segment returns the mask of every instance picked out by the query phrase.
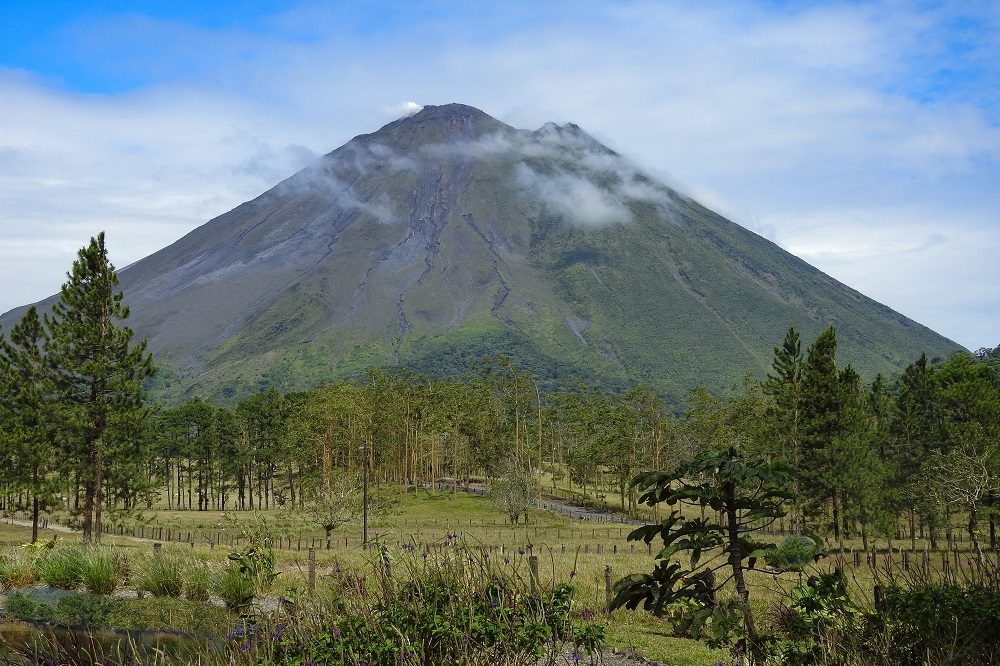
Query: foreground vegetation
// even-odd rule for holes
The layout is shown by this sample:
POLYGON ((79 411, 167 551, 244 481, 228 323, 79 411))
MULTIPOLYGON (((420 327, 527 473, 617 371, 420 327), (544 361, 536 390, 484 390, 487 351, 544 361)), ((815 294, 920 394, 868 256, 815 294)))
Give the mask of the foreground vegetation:
MULTIPOLYGON (((472 620, 498 631, 547 636, 551 633, 521 613, 515 624, 502 624, 475 603, 488 597, 482 590, 496 578, 510 585, 511 601, 531 597, 530 552, 488 550, 473 542, 446 538, 429 550, 399 544, 380 549, 318 552, 315 593, 309 591, 308 558, 296 552, 274 553, 275 577, 257 577, 236 589, 250 590, 250 600, 229 597, 216 580, 227 569, 246 577, 228 556, 240 551, 169 546, 155 556, 150 542, 121 538, 116 545, 96 547, 59 542, 52 548, 16 548, 0 561, 0 583, 10 590, 5 603, 7 615, 96 630, 97 642, 88 649, 110 652, 118 642, 150 640, 148 636, 105 636, 96 628, 167 630, 165 656, 175 654, 175 663, 188 663, 194 649, 201 663, 263 663, 284 658, 283 647, 300 656, 338 655, 326 663, 383 663, 360 651, 340 662, 341 655, 358 648, 357 632, 379 637, 386 655, 403 655, 431 629, 427 622, 461 624, 472 620), (395 622, 409 642, 387 640, 384 631, 387 622, 395 622), (108 555, 119 564, 112 570, 93 565, 108 555), (335 628, 348 637, 339 643, 328 640, 335 628), (199 571, 212 571, 212 583, 204 587, 199 571), (179 645, 171 635, 180 632, 192 639, 179 645), (340 626, 351 617, 372 624, 340 626)), ((846 577, 834 573, 835 557, 806 565, 803 575, 789 568, 757 568, 747 572, 748 597, 773 663, 989 664, 983 651, 995 648, 998 617, 995 560, 986 555, 982 571, 970 566, 963 574, 936 569, 903 571, 901 566, 848 568, 846 577), (877 584, 882 590, 878 607, 873 592, 877 584)), ((700 628, 690 622, 691 605, 674 604, 659 618, 623 608, 607 617, 604 567, 611 564, 617 576, 647 569, 648 554, 562 554, 544 550, 535 582, 546 604, 560 603, 556 593, 572 593, 566 630, 559 643, 570 656, 578 649, 586 662, 586 641, 637 651, 670 664, 712 664, 729 658, 723 628, 700 628)), ((461 632, 451 649, 463 648, 470 664, 490 656, 500 663, 535 663, 524 650, 504 657, 474 641, 463 642, 461 632)), ((722 584, 717 601, 724 606, 739 597, 734 585, 722 584)), ((7 530, 10 537, 27 537, 27 529, 7 530)), ((796 552, 784 545, 779 550, 793 560, 796 552)), ((446 499, 429 499, 425 502, 439 508, 446 499)), ((705 553, 706 560, 719 553, 715 548, 705 553)))

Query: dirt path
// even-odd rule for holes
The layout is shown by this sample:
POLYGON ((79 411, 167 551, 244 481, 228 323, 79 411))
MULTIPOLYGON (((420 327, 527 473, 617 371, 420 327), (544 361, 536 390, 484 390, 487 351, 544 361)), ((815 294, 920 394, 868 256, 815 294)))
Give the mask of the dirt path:
MULTIPOLYGON (((46 527, 39 527, 39 533, 40 535, 45 532, 62 533, 77 533, 80 531, 55 523, 51 523, 46 527)), ((32 527, 32 522, 16 519, 7 519, 8 524, 30 528, 32 527)))
MULTIPOLYGON (((532 506, 568 517, 572 520, 601 522, 631 525, 645 525, 647 521, 640 520, 609 510, 602 510, 598 508, 573 504, 563 498, 543 493, 541 499, 531 501, 532 506)), ((435 484, 425 483, 423 487, 433 487, 437 490, 466 492, 482 496, 488 495, 488 489, 483 485, 477 483, 466 486, 440 483, 435 484)))

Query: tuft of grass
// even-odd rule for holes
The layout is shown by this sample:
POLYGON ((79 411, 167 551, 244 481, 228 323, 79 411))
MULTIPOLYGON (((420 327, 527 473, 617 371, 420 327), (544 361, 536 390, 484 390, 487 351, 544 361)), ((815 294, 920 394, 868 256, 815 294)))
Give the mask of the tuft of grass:
POLYGON ((183 591, 184 577, 183 564, 180 556, 168 550, 157 554, 149 555, 140 561, 136 574, 133 580, 136 589, 148 592, 155 597, 179 597, 183 591))
POLYGON ((229 610, 239 611, 250 606, 256 595, 256 582, 244 573, 234 564, 230 564, 223 571, 220 576, 216 579, 214 587, 215 592, 224 602, 229 610))
POLYGON ((60 545, 45 552, 37 561, 37 567, 40 580, 47 585, 56 588, 70 590, 75 589, 81 582, 85 559, 84 547, 77 545, 60 545))
POLYGON ((34 553, 21 549, 14 549, 8 554, 0 557, 0 588, 6 590, 31 586, 38 580, 38 571, 36 565, 36 557, 34 553))
POLYGON ((107 547, 93 545, 82 548, 82 565, 80 575, 80 579, 84 587, 90 592, 97 595, 111 595, 126 577, 127 569, 124 556, 107 547))
POLYGON ((195 602, 205 602, 210 598, 212 587, 213 570, 207 562, 192 557, 185 568, 183 587, 183 594, 186 599, 195 602))

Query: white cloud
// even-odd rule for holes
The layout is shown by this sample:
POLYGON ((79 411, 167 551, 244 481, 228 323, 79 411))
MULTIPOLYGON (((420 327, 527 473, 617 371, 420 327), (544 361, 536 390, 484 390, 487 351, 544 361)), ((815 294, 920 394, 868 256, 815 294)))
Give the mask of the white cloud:
MULTIPOLYGON (((705 5, 652 2, 589 4, 587 12, 567 12, 574 4, 509 3, 446 16, 407 5, 389 11, 408 13, 374 31, 361 12, 308 3, 246 29, 198 28, 148 19, 99 22, 65 28, 60 51, 98 70, 150 72, 154 82, 133 92, 108 95, 76 94, 18 72, 0 71, 0 258, 0 310, 54 293, 72 259, 73 250, 103 227, 120 266, 162 247, 193 227, 262 191, 349 138, 414 110, 416 104, 386 105, 390 99, 470 103, 519 128, 572 121, 642 166, 677 178, 707 204, 789 247, 855 287, 970 346, 1000 343, 1000 311, 993 295, 998 276, 984 256, 1000 243, 1000 224, 982 211, 1000 210, 1000 136, 996 79, 1000 10, 952 4, 914 8, 904 3, 874 2, 792 8, 745 2, 705 5), (820 233, 821 224, 857 210, 881 211, 820 233), (949 242, 915 250, 936 233, 949 242), (944 70, 945 90, 933 78, 944 70)), ((543 186, 558 199, 570 191, 593 196, 586 184, 556 179, 543 186)), ((597 210, 620 215, 619 201, 592 197, 597 210)), ((640 196, 643 184, 625 179, 623 187, 640 196)))
POLYGON ((406 101, 398 105, 387 108, 387 111, 390 116, 394 118, 400 118, 412 116, 422 110, 423 106, 413 101, 406 101))
POLYGON ((781 246, 872 298, 905 313, 922 312, 920 322, 970 348, 978 348, 999 334, 994 314, 1000 304, 1000 293, 993 287, 1000 283, 1000 265, 995 260, 1000 254, 1000 239, 996 232, 1000 218, 994 210, 969 210, 964 224, 953 224, 953 211, 948 208, 909 206, 866 208, 845 206, 837 209, 803 211, 766 219, 766 223, 782 230, 781 246))
POLYGON ((523 188, 544 202, 569 223, 584 226, 602 226, 612 224, 623 224, 631 221, 631 214, 623 202, 605 189, 586 179, 562 171, 551 174, 539 173, 523 162, 516 165, 515 174, 519 186, 523 188))

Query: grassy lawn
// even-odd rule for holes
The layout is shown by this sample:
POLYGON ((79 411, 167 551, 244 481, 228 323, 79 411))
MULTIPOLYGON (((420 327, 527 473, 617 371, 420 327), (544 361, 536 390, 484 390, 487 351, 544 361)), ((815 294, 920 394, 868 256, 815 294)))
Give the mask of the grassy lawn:
MULTIPOLYGON (((395 558, 401 544, 413 544, 416 553, 442 546, 450 533, 459 535, 457 541, 471 548, 486 549, 493 560, 527 579, 529 554, 538 555, 540 583, 548 585, 571 580, 577 587, 576 607, 600 613, 606 605, 606 568, 614 581, 630 573, 649 571, 654 561, 645 545, 633 546, 624 540, 631 527, 601 523, 580 523, 550 512, 531 510, 528 525, 511 526, 498 514, 489 499, 472 494, 419 490, 399 494, 392 513, 372 519, 369 532, 395 558)), ((608 623, 608 644, 621 650, 632 648, 647 658, 678 665, 712 664, 726 657, 725 651, 712 650, 700 642, 672 637, 667 624, 644 613, 619 610, 608 623)), ((234 535, 233 521, 244 522, 251 520, 251 512, 202 512, 159 509, 145 513, 142 523, 149 534, 152 528, 162 528, 183 543, 166 544, 170 548, 223 564, 231 548, 227 542, 218 543, 219 535, 234 535), (190 530, 194 546, 186 541, 190 530)), ((293 510, 274 510, 260 513, 283 542, 277 553, 280 573, 270 592, 275 596, 303 594, 307 588, 308 548, 314 538, 322 546, 322 530, 305 524, 293 510)), ((317 571, 321 585, 327 584, 335 568, 365 572, 378 565, 379 549, 362 550, 361 525, 353 524, 335 531, 331 549, 317 548, 317 571)), ((779 576, 751 572, 752 601, 761 623, 766 624, 770 609, 800 580, 796 573, 779 576)), ((153 539, 140 539, 108 534, 104 540, 120 548, 126 555, 151 551, 153 539)), ((849 567, 849 575, 861 598, 870 598, 874 580, 872 570, 864 564, 856 569, 849 567)), ((26 542, 30 537, 30 528, 0 523, 0 543, 6 548, 26 542)), ((44 530, 41 539, 79 540, 79 535, 44 530)), ((829 569, 835 563, 829 558, 820 562, 817 570, 829 569)))

